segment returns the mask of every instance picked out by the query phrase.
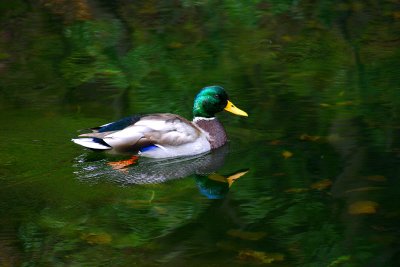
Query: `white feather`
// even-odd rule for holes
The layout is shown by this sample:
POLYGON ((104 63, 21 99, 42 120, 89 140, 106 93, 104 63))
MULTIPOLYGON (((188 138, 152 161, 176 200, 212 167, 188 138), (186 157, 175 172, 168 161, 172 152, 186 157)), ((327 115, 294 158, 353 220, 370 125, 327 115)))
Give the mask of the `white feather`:
POLYGON ((147 132, 146 131, 145 127, 140 126, 138 127, 134 125, 135 126, 128 127, 120 131, 115 132, 111 134, 107 135, 103 138, 106 143, 115 148, 127 146, 129 144, 133 145, 140 139, 144 136, 143 132, 147 132))
POLYGON ((110 147, 97 143, 93 141, 93 138, 80 138, 78 139, 71 139, 71 141, 73 141, 75 143, 88 148, 94 149, 107 150, 111 149, 110 147))
POLYGON ((142 138, 149 138, 157 143, 173 145, 179 145, 195 141, 199 136, 199 130, 185 123, 178 119, 166 121, 162 119, 143 119, 133 125, 122 130, 108 135, 104 137, 104 141, 112 147, 125 146, 128 144, 134 144, 142 138))
POLYGON ((147 119, 142 119, 136 123, 135 124, 134 126, 142 126, 149 127, 154 130, 157 131, 163 131, 168 130, 171 126, 169 122, 163 120, 147 119))
POLYGON ((207 152, 211 150, 211 147, 209 142, 204 134, 200 134, 202 135, 198 138, 197 138, 195 142, 187 143, 177 146, 156 145, 158 148, 151 149, 140 153, 139 154, 146 157, 155 158, 164 158, 173 157, 188 156, 195 155, 207 152))
MULTIPOLYGON (((121 130, 113 132, 101 137, 96 136, 97 133, 94 133, 95 137, 103 139, 111 147, 94 142, 92 138, 81 138, 71 140, 75 143, 89 148, 107 150, 111 149, 120 150, 135 146, 139 140, 147 141, 154 144, 157 148, 152 149, 141 152, 141 155, 148 157, 157 158, 175 157, 200 154, 211 150, 211 146, 208 138, 208 134, 195 125, 176 115, 168 114, 164 114, 158 118, 156 115, 149 116, 148 118, 144 117, 136 123, 121 130)), ((110 124, 105 124, 105 126, 110 124)))
POLYGON ((208 121, 216 119, 216 117, 207 118, 205 117, 194 117, 193 122, 196 122, 202 120, 208 121))

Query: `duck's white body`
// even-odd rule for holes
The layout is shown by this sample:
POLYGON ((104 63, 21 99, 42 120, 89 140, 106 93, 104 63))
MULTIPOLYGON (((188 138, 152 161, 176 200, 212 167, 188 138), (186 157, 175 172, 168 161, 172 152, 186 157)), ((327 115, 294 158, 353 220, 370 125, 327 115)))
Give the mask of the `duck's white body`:
POLYGON ((91 133, 79 135, 84 138, 71 139, 75 143, 91 149, 100 150, 107 150, 119 152, 128 151, 139 151, 140 155, 153 158, 163 158, 195 155, 207 152, 212 149, 211 142, 215 139, 208 132, 197 125, 196 122, 191 122, 175 114, 153 114, 148 116, 127 118, 117 122, 109 123, 93 129, 91 133), (126 119, 126 123, 122 122, 126 119))

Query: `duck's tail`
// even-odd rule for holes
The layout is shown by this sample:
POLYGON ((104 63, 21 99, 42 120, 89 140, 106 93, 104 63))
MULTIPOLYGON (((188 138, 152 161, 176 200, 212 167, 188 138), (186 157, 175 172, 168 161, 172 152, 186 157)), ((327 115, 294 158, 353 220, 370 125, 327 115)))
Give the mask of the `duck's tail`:
POLYGON ((83 146, 87 148, 98 150, 108 150, 112 149, 112 147, 106 143, 106 142, 99 138, 78 138, 76 139, 71 139, 71 141, 79 145, 83 146))

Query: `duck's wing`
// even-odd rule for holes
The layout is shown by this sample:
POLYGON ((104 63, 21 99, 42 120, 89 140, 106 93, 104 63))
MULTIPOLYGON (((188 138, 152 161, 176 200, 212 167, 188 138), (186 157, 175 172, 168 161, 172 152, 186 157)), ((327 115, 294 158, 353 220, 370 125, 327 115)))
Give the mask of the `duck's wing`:
POLYGON ((142 115, 134 115, 132 116, 126 117, 114 122, 108 123, 107 124, 96 127, 89 129, 94 133, 110 132, 115 131, 122 130, 129 126, 133 125, 143 117, 142 115))
POLYGON ((152 114, 152 115, 129 117, 113 123, 94 128, 92 133, 83 134, 78 137, 84 137, 86 138, 73 139, 74 142, 87 147, 95 149, 105 149, 128 150, 138 150, 149 145, 172 146, 179 146, 188 143, 193 142, 202 134, 201 130, 192 123, 184 118, 174 114, 152 114), (87 146, 89 141, 91 146, 87 146))

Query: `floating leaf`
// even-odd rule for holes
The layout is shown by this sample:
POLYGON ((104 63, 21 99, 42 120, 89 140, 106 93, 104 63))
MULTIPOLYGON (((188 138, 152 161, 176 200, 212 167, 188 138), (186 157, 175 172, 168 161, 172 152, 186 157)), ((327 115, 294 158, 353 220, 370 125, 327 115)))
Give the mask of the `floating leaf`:
POLYGON ((309 191, 309 189, 307 188, 291 188, 284 191, 287 193, 299 193, 309 191))
POLYGON ((320 103, 320 106, 323 107, 331 107, 331 104, 324 103, 320 103))
POLYGON ((184 45, 180 42, 173 42, 169 43, 168 47, 174 49, 178 49, 183 47, 184 45))
POLYGON ((233 237, 235 237, 246 240, 256 241, 261 239, 265 237, 267 233, 263 232, 254 232, 244 231, 237 229, 231 229, 226 233, 229 235, 233 237))
POLYGON ((244 261, 250 261, 268 264, 278 261, 283 261, 284 259, 284 255, 279 253, 266 253, 261 251, 245 250, 239 252, 238 259, 244 261))
POLYGON ((112 240, 112 236, 106 233, 86 233, 81 236, 81 239, 85 240, 87 243, 92 244, 109 244, 112 240))
POLYGON ((279 145, 283 144, 283 141, 279 140, 273 140, 268 143, 271 145, 279 145))
POLYGON ((323 190, 331 186, 332 185, 332 181, 328 179, 323 179, 325 180, 322 180, 312 184, 310 187, 313 189, 319 190, 323 190))
POLYGON ((378 207, 378 203, 371 201, 358 201, 351 204, 348 209, 349 214, 355 215, 362 214, 372 214, 376 213, 377 207, 378 207))
POLYGON ((400 11, 396 11, 392 13, 392 14, 394 18, 394 19, 398 19, 399 21, 400 17, 400 11))
POLYGON ((307 134, 303 134, 300 136, 300 140, 306 141, 310 141, 314 142, 319 140, 322 138, 319 136, 312 136, 307 134))
POLYGON ((283 150, 282 155, 285 159, 287 159, 293 156, 293 153, 289 151, 284 151, 283 150))

